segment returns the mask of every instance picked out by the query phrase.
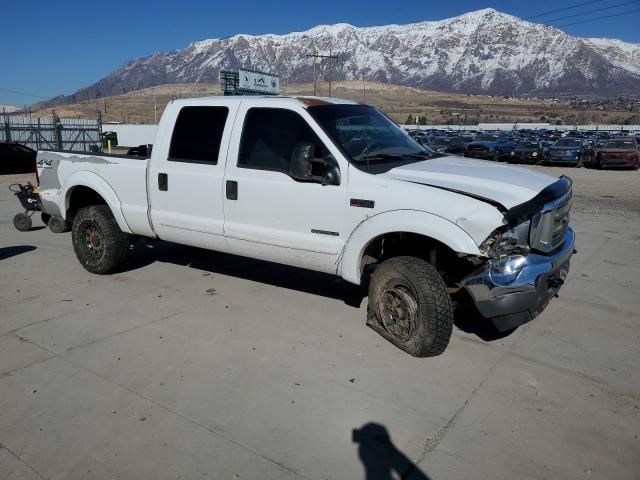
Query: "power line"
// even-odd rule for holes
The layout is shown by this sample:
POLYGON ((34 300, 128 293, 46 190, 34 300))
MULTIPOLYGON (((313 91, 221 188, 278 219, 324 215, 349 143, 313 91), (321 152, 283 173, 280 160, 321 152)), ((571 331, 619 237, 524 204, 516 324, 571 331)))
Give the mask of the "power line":
POLYGON ((638 0, 633 0, 610 6, 591 10, 586 11, 566 16, 556 18, 549 20, 543 20, 542 23, 549 23, 576 17, 600 12, 617 8, 631 4, 639 4, 638 0))
POLYGON ((5 91, 11 93, 17 94, 30 97, 42 99, 46 99, 51 98, 27 93, 10 89, 5 88, 0 86, 0 90, 5 91))
POLYGON ((598 18, 588 19, 584 20, 561 25, 557 26, 557 28, 561 28, 574 25, 585 23, 602 20, 605 19, 624 15, 632 13, 640 12, 640 9, 639 9, 629 11, 603 16, 599 16, 598 18))
POLYGON ((592 1, 585 2, 562 8, 549 11, 531 16, 523 18, 523 20, 527 20, 544 16, 551 14, 569 10, 584 6, 585 6, 603 1, 604 0, 590 0, 592 1))

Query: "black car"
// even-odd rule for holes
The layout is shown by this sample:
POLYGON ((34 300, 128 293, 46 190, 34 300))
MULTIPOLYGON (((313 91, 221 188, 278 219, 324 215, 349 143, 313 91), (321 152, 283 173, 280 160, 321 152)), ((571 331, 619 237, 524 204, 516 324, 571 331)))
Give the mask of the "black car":
POLYGON ((506 160, 511 163, 520 163, 537 164, 543 159, 544 149, 540 142, 536 140, 528 140, 521 140, 510 153, 506 160))
POLYGON ((427 145, 432 149, 440 153, 462 153, 464 144, 461 138, 457 137, 437 136, 439 137, 433 137, 428 141, 427 145))
POLYGON ((512 137, 499 133, 495 134, 480 134, 471 142, 467 145, 464 151, 464 156, 469 157, 483 159, 490 159, 496 161, 502 161, 508 156, 510 151, 514 148, 515 144, 512 137))
POLYGON ((23 145, 15 143, 0 143, 0 174, 17 173, 32 173, 36 171, 36 158, 37 152, 23 145))
POLYGON ((574 138, 566 137, 558 140, 550 147, 545 150, 543 162, 550 164, 559 164, 576 166, 578 167, 584 164, 592 164, 596 154, 592 141, 584 138, 574 138))

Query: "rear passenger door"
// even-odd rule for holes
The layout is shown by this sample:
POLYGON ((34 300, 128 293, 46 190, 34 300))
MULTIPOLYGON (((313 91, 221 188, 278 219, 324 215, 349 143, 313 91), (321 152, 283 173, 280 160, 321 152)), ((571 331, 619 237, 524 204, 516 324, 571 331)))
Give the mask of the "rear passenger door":
POLYGON ((227 148, 237 105, 232 103, 226 106, 182 106, 177 113, 173 132, 163 132, 171 138, 161 138, 165 145, 155 145, 149 175, 149 186, 152 222, 157 235, 162 239, 217 250, 226 250, 226 242, 224 238, 223 179, 227 148), (162 158, 155 157, 162 154, 162 158))

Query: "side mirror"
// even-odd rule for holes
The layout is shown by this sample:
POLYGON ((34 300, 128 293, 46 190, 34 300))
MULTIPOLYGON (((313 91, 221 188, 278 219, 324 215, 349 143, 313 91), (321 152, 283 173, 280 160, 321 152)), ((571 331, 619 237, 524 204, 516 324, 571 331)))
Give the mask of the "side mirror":
POLYGON ((300 142, 295 145, 291 155, 290 176, 297 180, 312 180, 312 161, 315 150, 315 148, 313 144, 309 142, 300 142))
POLYGON ((291 159, 290 176, 296 180, 303 181, 312 181, 320 183, 323 185, 340 185, 340 171, 336 160, 331 156, 324 158, 314 158, 315 146, 309 142, 300 142, 293 148, 291 159))

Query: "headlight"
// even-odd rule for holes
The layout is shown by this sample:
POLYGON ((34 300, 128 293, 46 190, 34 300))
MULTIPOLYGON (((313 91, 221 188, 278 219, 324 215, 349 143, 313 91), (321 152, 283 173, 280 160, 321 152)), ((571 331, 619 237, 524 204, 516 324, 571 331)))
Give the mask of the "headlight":
POLYGON ((480 246, 480 251, 485 255, 491 258, 498 259, 502 259, 514 254, 524 254, 528 253, 530 249, 529 244, 529 237, 531 221, 528 220, 509 229, 502 227, 493 232, 480 246))
POLYGON ((538 152, 533 152, 532 155, 533 157, 537 157, 538 156, 538 152))
POLYGON ((526 263, 526 259, 525 256, 519 255, 511 256, 491 264, 489 274, 492 281, 498 285, 503 286, 507 286, 515 281, 518 277, 526 263))
POLYGON ((515 152, 513 151, 511 151, 510 154, 511 156, 515 156, 515 152))

